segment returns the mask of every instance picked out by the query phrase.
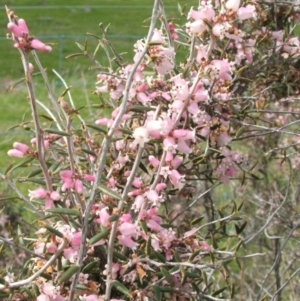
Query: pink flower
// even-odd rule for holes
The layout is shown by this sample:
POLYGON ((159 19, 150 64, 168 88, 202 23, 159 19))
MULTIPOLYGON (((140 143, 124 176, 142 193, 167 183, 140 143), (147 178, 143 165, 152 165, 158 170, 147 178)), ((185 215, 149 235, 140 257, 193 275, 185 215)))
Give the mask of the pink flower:
POLYGON ((193 22, 190 22, 186 23, 187 31, 190 34, 199 34, 203 33, 206 29, 206 25, 204 21, 200 19, 193 22))
POLYGON ((185 181, 184 176, 180 175, 178 171, 174 169, 175 170, 172 170, 169 176, 170 181, 174 187, 179 189, 180 190, 184 187, 185 183, 185 181))
POLYGON ((12 149, 7 152, 8 156, 13 157, 20 157, 18 158, 24 157, 24 153, 22 153, 22 152, 15 149, 12 149))
POLYGON ((135 250, 137 248, 138 244, 132 240, 132 238, 130 236, 120 235, 118 236, 118 240, 120 244, 133 250, 135 250))
POLYGON ((66 249, 64 249, 63 254, 63 256, 67 259, 72 263, 76 263, 75 262, 77 259, 78 255, 78 251, 75 249, 71 247, 70 247, 66 249))
POLYGON ((38 189, 31 191, 29 189, 29 194, 30 200, 37 199, 43 199, 47 196, 47 192, 46 190, 42 188, 38 188, 38 189))
POLYGON ((23 19, 19 19, 18 21, 18 25, 12 22, 10 22, 7 24, 7 28, 18 38, 22 38, 28 36, 29 32, 28 28, 27 27, 26 23, 23 19))
POLYGON ((249 4, 245 7, 240 7, 238 10, 238 17, 240 21, 252 18, 256 19, 256 7, 253 5, 249 4))
POLYGON ((48 243, 46 244, 46 248, 49 253, 54 254, 57 250, 57 245, 53 242, 48 243))
POLYGON ((83 179, 89 182, 94 182, 95 180, 95 176, 90 174, 84 174, 83 177, 83 179))
POLYGON ((28 151, 29 149, 30 148, 26 145, 22 143, 16 142, 14 142, 13 145, 13 149, 9 150, 7 153, 9 156, 14 157, 24 157, 28 151))
POLYGON ((50 198, 55 201, 59 201, 60 200, 60 196, 58 192, 56 191, 54 191, 50 193, 50 198))
POLYGON ((149 137, 147 129, 144 127, 139 127, 134 130, 133 135, 134 139, 135 139, 133 143, 134 145, 138 145, 138 144, 142 147, 144 147, 144 144, 149 141, 149 137))
POLYGON ((82 233, 81 231, 77 232, 74 233, 70 243, 71 243, 72 247, 79 247, 81 245, 81 241, 82 233))
POLYGON ((208 243, 204 241, 200 241, 199 244, 201 250, 205 252, 211 252, 213 251, 213 247, 208 244, 208 243))
POLYGON ((102 226, 107 227, 108 227, 110 223, 109 221, 110 215, 107 211, 108 207, 105 207, 95 213, 99 216, 99 219, 95 220, 96 223, 100 223, 102 226))
POLYGON ((132 203, 131 209, 135 211, 135 212, 139 212, 139 211, 142 207, 145 202, 145 198, 143 196, 139 195, 135 198, 135 200, 133 204, 132 203))
POLYGON ((209 21, 211 21, 215 16, 215 12, 213 8, 208 6, 201 6, 203 7, 199 7, 199 11, 195 11, 192 6, 189 13, 188 13, 187 19, 201 20, 205 19, 209 21))
POLYGON ((78 194, 82 194, 83 192, 83 184, 81 180, 77 179, 76 181, 75 179, 75 185, 74 183, 75 190, 78 194))
POLYGON ((233 11, 238 11, 238 9, 240 5, 240 0, 228 0, 225 5, 225 6, 228 10, 231 9, 233 11))
POLYGON ((132 186, 136 188, 140 188, 143 184, 143 181, 139 178, 134 178, 133 183, 132 181, 132 186))
POLYGON ((41 52, 49 52, 53 49, 51 47, 45 44, 39 40, 33 38, 29 36, 29 31, 25 21, 23 19, 19 19, 17 24, 10 22, 8 23, 7 28, 13 33, 16 38, 18 38, 18 42, 14 44, 15 49, 16 48, 24 48, 28 50, 34 49, 41 52))
POLYGON ((51 301, 49 296, 45 295, 46 294, 42 294, 38 296, 36 300, 39 301, 51 301))
POLYGON ((13 148, 17 150, 18 150, 24 154, 29 150, 29 147, 26 145, 22 143, 16 142, 13 143, 13 148))
POLYGON ((159 164, 160 166, 160 161, 155 157, 151 155, 148 157, 148 159, 150 163, 154 168, 158 168, 159 164))
POLYGON ((162 43, 162 45, 165 41, 161 31, 155 28, 153 32, 152 39, 151 37, 151 42, 160 43, 162 43))
POLYGON ((197 50, 197 54, 196 61, 200 64, 208 60, 207 47, 208 46, 200 45, 195 47, 197 50))
POLYGON ((51 52, 52 48, 49 46, 45 44, 39 40, 37 39, 33 39, 30 44, 31 47, 36 50, 42 52, 51 52))
POLYGON ((121 224, 118 228, 122 235, 129 236, 136 236, 137 232, 137 229, 135 224, 132 224, 128 222, 125 222, 121 224))
POLYGON ((155 188, 156 191, 159 192, 165 189, 167 186, 165 183, 158 183, 155 188))

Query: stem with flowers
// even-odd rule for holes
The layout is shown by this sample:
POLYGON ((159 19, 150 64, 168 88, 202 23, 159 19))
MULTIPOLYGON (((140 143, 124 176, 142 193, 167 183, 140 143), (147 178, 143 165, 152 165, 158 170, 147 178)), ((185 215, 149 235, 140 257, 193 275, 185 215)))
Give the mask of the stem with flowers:
POLYGON ((107 29, 100 23, 103 39, 91 34, 99 43, 92 56, 87 46, 78 45, 84 56, 100 69, 94 91, 95 101, 108 107, 109 113, 93 110, 99 117, 91 123, 81 115, 65 79, 54 70, 66 89, 58 98, 52 90, 46 73, 39 61, 36 51, 49 55, 52 47, 32 37, 25 21, 7 8, 9 36, 21 55, 35 128, 31 146, 16 141, 7 154, 22 162, 13 163, 0 176, 10 187, 15 195, 32 213, 34 233, 18 227, 16 236, 12 230, 8 239, 0 236, 0 243, 7 244, 15 254, 24 250, 24 270, 16 280, 14 268, 0 274, 0 296, 8 300, 52 301, 197 300, 234 300, 242 297, 246 286, 248 299, 259 300, 265 290, 272 299, 280 298, 297 273, 289 259, 289 253, 296 259, 295 245, 298 189, 294 189, 297 177, 292 171, 297 164, 299 111, 295 104, 298 88, 296 64, 300 56, 300 40, 293 35, 299 18, 296 8, 286 12, 292 26, 285 31, 280 29, 279 16, 270 10, 268 2, 231 0, 225 1, 200 1, 197 9, 191 8, 187 14, 179 4, 180 14, 186 18, 184 24, 169 23, 162 0, 155 0, 147 37, 135 43, 132 63, 125 63, 110 41, 107 29), (32 57, 40 70, 51 100, 49 107, 36 99, 30 61, 32 57), (99 47, 108 57, 108 67, 99 64, 96 55, 99 47), (269 266, 267 274, 250 267, 254 262, 269 266), (29 200, 19 187, 23 182, 30 183, 29 200), (39 109, 43 109, 47 118, 45 127, 40 121, 39 109), (277 69, 279 63, 289 71, 283 77, 277 69), (259 239, 267 244, 258 252, 255 243, 259 239), (185 58, 177 56, 184 51, 185 58), (242 284, 241 275, 246 279, 242 284))

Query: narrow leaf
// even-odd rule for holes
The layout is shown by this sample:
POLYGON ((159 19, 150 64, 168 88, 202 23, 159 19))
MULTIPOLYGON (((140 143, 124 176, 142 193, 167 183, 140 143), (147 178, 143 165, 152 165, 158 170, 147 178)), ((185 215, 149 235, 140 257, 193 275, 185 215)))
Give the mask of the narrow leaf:
POLYGON ((130 292, 127 288, 127 287, 123 285, 123 284, 116 280, 114 280, 113 282, 112 280, 112 285, 120 292, 126 296, 129 297, 131 297, 130 292))
POLYGON ((101 185, 98 185, 99 190, 104 193, 104 194, 109 196, 113 198, 118 200, 122 200, 122 197, 117 193, 109 188, 105 186, 100 184, 101 185))
POLYGON ((52 213, 69 215, 73 216, 77 216, 79 215, 79 211, 75 209, 63 208, 54 208, 46 210, 47 212, 52 213))
POLYGON ((82 273, 85 274, 89 273, 91 271, 93 271, 91 270, 99 264, 99 262, 97 261, 93 261, 91 262, 85 266, 82 270, 82 273))
POLYGON ((89 240, 89 244, 92 245, 96 243, 102 239, 106 238, 108 236, 109 232, 107 228, 104 228, 103 231, 102 231, 94 236, 89 240))
POLYGON ((160 269, 167 282, 171 285, 173 285, 173 281, 172 280, 171 275, 164 267, 160 267, 160 269))
POLYGON ((60 284, 69 280, 80 268, 79 266, 71 266, 67 271, 62 274, 58 280, 58 284, 60 284))
POLYGON ((76 54, 72 54, 65 57, 67 59, 80 56, 85 56, 85 54, 83 53, 74 53, 76 54))
POLYGON ((59 135, 64 136, 71 136, 71 134, 66 132, 51 128, 47 128, 49 129, 44 129, 45 132, 59 135))
POLYGON ((107 131, 106 127, 102 127, 94 125, 88 124, 86 126, 95 130, 102 133, 107 134, 108 131, 107 131))
POLYGON ((59 237, 64 238, 64 235, 59 231, 49 226, 46 226, 45 224, 44 228, 45 228, 50 232, 54 234, 59 237))

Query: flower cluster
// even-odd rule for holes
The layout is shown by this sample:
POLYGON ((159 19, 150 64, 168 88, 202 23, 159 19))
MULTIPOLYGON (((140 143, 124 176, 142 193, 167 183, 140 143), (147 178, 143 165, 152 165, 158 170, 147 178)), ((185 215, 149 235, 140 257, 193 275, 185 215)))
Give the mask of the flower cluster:
MULTIPOLYGON (((162 26, 153 29, 148 38, 137 41, 134 46, 134 55, 130 64, 120 64, 116 70, 101 68, 96 80, 95 93, 109 108, 105 115, 95 118, 94 124, 86 124, 80 115, 80 129, 74 120, 80 113, 76 108, 65 110, 68 104, 60 107, 51 116, 50 135, 35 122, 36 137, 31 140, 34 152, 26 144, 15 142, 7 154, 12 157, 28 157, 38 169, 32 170, 23 180, 38 183, 39 187, 29 190, 29 199, 23 198, 43 220, 32 241, 32 270, 36 275, 31 284, 38 292, 33 293, 37 301, 60 301, 69 300, 94 301, 134 299, 138 301, 156 299, 184 300, 205 299, 219 291, 219 285, 210 279, 222 278, 231 292, 233 286, 223 271, 212 277, 229 259, 234 259, 239 247, 234 246, 245 226, 238 224, 244 217, 237 216, 240 209, 235 203, 228 214, 226 205, 216 210, 210 195, 205 202, 205 211, 199 200, 220 184, 228 185, 238 178, 244 180, 254 167, 248 167, 243 148, 234 142, 244 138, 244 125, 253 120, 253 105, 257 109, 254 113, 262 114, 268 96, 273 100, 265 86, 269 78, 245 84, 245 77, 253 77, 255 65, 257 46, 272 50, 282 62, 299 57, 299 38, 285 36, 284 32, 254 25, 263 7, 257 2, 243 4, 240 0, 216 1, 202 0, 197 10, 192 7, 188 13, 185 25, 179 28, 172 22, 162 22, 162 26), (177 64, 174 42, 184 46, 188 50, 185 63, 177 64), (228 235, 227 223, 233 223, 236 233, 228 235), (203 223, 204 213, 208 218, 208 224, 203 223), (255 96, 249 96, 250 91, 255 91, 255 96), (38 137, 43 137, 38 148, 38 137)), ((8 26, 16 41, 15 47, 29 51, 33 49, 48 53, 52 48, 30 36, 25 20, 19 19, 9 21, 8 26)), ((254 128, 266 130, 264 122, 275 124, 275 117, 271 114, 255 120, 254 128)), ((260 136, 250 128, 245 135, 260 136)), ((5 278, 8 288, 14 280, 9 276, 5 278)), ((276 120, 282 127, 288 116, 276 120)), ((263 56, 263 66, 269 65, 263 56)), ((21 163, 17 168, 25 166, 21 163)))

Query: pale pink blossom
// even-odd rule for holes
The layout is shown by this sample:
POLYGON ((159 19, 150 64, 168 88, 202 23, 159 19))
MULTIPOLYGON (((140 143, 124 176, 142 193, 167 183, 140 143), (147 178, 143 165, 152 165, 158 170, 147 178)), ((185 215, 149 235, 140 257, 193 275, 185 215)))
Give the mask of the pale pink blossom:
POLYGON ((8 23, 7 27, 14 35, 18 40, 18 42, 14 44, 14 47, 17 48, 36 49, 35 50, 43 52, 49 52, 53 49, 51 47, 45 44, 39 40, 33 38, 29 36, 29 32, 26 23, 23 19, 19 19, 17 24, 10 22, 8 23))
POLYGON ((192 6, 189 13, 188 13, 187 19, 201 20, 205 19, 209 21, 211 21, 215 16, 215 12, 213 8, 209 6, 207 6, 203 5, 205 6, 200 6, 198 11, 195 11, 192 6))
POLYGON ((43 199, 47 196, 47 192, 46 190, 42 188, 39 188, 35 190, 29 190, 29 194, 30 200, 37 199, 43 199))
POLYGON ((129 236, 133 237, 136 236, 137 232, 137 228, 136 225, 128 222, 125 222, 121 224, 118 228, 121 234, 125 236, 129 236))
POLYGON ((155 168, 156 168, 160 165, 160 161, 155 157, 151 155, 148 157, 148 159, 151 165, 155 168))
POLYGON ((186 23, 187 31, 190 34, 199 34, 203 33, 206 29, 206 25, 204 21, 200 19, 193 22, 190 22, 186 23))
POLYGON ((24 157, 24 153, 22 153, 22 152, 15 149, 12 149, 7 152, 8 156, 13 157, 20 157, 18 158, 24 157))
POLYGON ((12 22, 9 22, 7 25, 7 27, 15 36, 16 37, 20 38, 28 36, 29 32, 28 28, 27 27, 26 23, 23 19, 19 19, 18 21, 18 25, 12 22))
POLYGON ((134 130, 133 135, 134 139, 135 139, 133 143, 135 144, 133 145, 138 145, 138 144, 142 147, 144 147, 144 144, 149 141, 149 137, 148 130, 144 127, 139 127, 134 130))
POLYGON ((9 156, 14 157, 24 157, 27 153, 29 151, 29 147, 25 144, 17 142, 14 142, 13 145, 13 149, 9 150, 7 153, 9 156))
POLYGON ((254 5, 248 4, 248 5, 244 7, 240 7, 238 10, 237 14, 240 21, 252 18, 255 19, 256 19, 256 7, 254 5))
POLYGON ((133 250, 137 249, 138 243, 134 242, 130 236, 120 235, 118 236, 118 240, 120 244, 133 250))
POLYGON ((132 203, 131 209, 135 211, 135 212, 139 212, 139 211, 142 207, 145 202, 145 198, 143 196, 139 195, 135 198, 135 200, 133 204, 132 203))
POLYGON ((240 4, 240 0, 228 0, 225 5, 225 6, 227 9, 231 9, 233 11, 238 11, 240 4))

